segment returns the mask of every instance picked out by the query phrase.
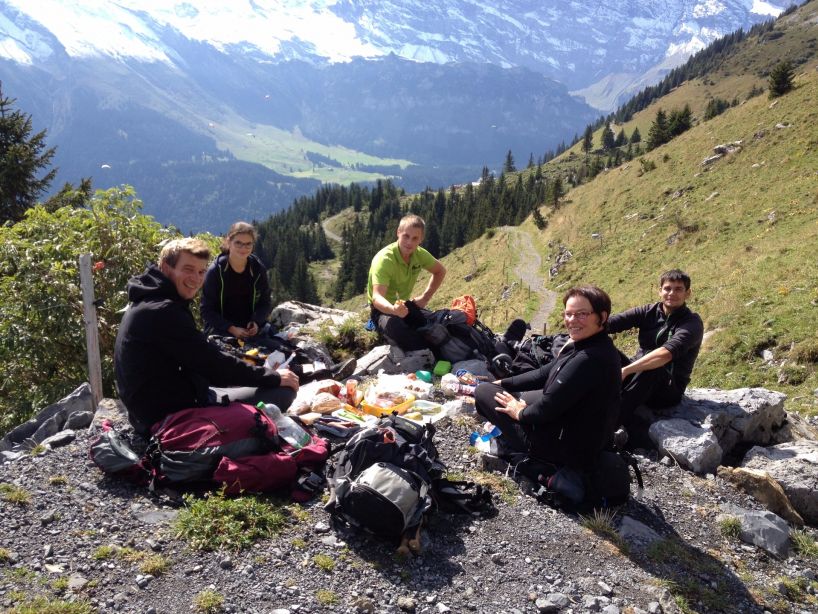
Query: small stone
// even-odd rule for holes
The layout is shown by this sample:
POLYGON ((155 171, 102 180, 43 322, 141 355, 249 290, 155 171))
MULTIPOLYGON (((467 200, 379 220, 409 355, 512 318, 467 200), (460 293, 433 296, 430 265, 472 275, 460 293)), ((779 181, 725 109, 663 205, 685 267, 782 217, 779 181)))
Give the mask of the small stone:
POLYGON ((447 613, 451 611, 451 609, 443 603, 439 602, 436 606, 436 609, 438 613, 443 614, 447 613))
POLYGON ((232 569, 233 567, 233 560, 228 557, 223 559, 219 562, 219 564, 220 568, 226 570, 232 569))
POLYGON ((648 614, 663 614, 663 609, 660 603, 656 601, 648 603, 648 614))
POLYGON ((328 533, 330 531, 330 527, 327 523, 320 521, 314 525, 315 532, 320 534, 324 533, 328 533))
POLYGON ((51 544, 47 544, 49 545, 44 546, 44 557, 49 557, 53 556, 53 547, 51 544))
POLYGON ((361 598, 356 599, 353 603, 355 610, 358 614, 373 614, 376 610, 375 606, 372 601, 366 598, 361 597, 361 598))
POLYGON ((612 587, 603 581, 599 581, 597 584, 600 589, 602 595, 610 597, 613 593, 612 587))
POLYGON ((163 549, 162 548, 161 544, 160 544, 154 540, 150 539, 146 539, 145 542, 152 551, 159 552, 163 549))
POLYGON ((76 574, 69 576, 68 585, 68 589, 75 592, 81 591, 88 583, 90 581, 83 576, 76 574))
POLYGON ((491 561, 496 564, 499 565, 504 565, 505 561, 503 555, 500 553, 495 553, 490 556, 491 561))
POLYGON ((416 608, 416 601, 410 597, 402 596, 398 598, 397 604, 399 609, 403 611, 410 612, 414 612, 416 608))
POLYGON ((614 605, 608 605, 602 610, 602 614, 620 614, 620 609, 618 606, 614 605))
POLYGON ((136 575, 136 584, 141 588, 146 588, 150 582, 155 578, 151 574, 147 574, 145 575, 136 575))
POLYGON ((47 512, 47 513, 40 517, 40 521, 43 526, 55 521, 57 516, 55 510, 51 510, 47 512))

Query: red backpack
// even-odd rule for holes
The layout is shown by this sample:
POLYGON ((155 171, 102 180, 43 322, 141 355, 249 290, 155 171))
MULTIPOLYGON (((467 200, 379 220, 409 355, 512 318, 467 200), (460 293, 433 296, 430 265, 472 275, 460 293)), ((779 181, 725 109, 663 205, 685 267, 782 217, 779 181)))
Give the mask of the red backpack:
POLYGON ((328 442, 314 435, 310 443, 296 450, 277 435, 276 425, 261 411, 247 404, 233 403, 225 406, 184 409, 171 414, 151 428, 152 436, 145 454, 140 458, 127 447, 115 431, 109 428, 91 445, 90 456, 103 471, 143 483, 150 483, 152 487, 212 484, 224 485, 226 494, 233 494, 290 489, 294 500, 308 500, 320 482, 314 478, 300 480, 300 474, 307 476, 321 468, 329 453, 328 442))
POLYGON ((462 296, 454 298, 451 305, 451 309, 461 311, 466 314, 466 323, 472 327, 477 319, 477 308, 475 299, 470 295, 462 295, 462 296))

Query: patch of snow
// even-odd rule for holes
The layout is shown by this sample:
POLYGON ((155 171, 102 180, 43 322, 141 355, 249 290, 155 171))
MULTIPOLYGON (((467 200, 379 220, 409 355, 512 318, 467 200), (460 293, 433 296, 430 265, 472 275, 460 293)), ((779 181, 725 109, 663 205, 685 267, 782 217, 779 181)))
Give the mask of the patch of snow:
POLYGON ((750 10, 751 13, 776 17, 783 12, 782 8, 761 0, 753 0, 753 4, 750 10))
POLYGON ((42 60, 50 56, 54 52, 46 41, 37 33, 21 29, 4 15, 0 13, 0 52, 0 57, 5 58, 20 64, 32 65, 36 60, 42 60))
POLYGON ((694 7, 692 11, 692 16, 698 19, 718 15, 723 13, 727 10, 724 4, 718 0, 705 0, 694 7))

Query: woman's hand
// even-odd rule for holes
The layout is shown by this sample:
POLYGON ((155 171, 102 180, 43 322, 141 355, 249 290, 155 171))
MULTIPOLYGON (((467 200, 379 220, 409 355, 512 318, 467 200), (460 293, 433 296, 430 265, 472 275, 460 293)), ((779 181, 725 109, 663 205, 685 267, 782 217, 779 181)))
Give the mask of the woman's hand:
POLYGON ((498 405, 495 409, 500 412, 506 414, 514 420, 519 421, 520 414, 526 406, 526 402, 521 399, 517 399, 512 395, 505 391, 499 391, 494 398, 498 405))

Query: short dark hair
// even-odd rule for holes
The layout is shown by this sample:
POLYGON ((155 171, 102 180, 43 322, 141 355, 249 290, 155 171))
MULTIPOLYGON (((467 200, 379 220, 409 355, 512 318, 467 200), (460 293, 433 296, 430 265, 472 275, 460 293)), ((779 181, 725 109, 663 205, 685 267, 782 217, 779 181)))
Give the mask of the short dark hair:
POLYGON ((661 287, 668 281, 680 281, 685 285, 685 290, 689 290, 691 285, 691 280, 688 274, 679 269, 672 269, 665 272, 660 276, 659 285, 661 287))
MULTIPOLYGON (((590 303, 594 312, 601 317, 602 312, 605 312, 609 319, 611 312, 612 304, 609 296, 605 291, 598 287, 593 285, 582 285, 573 287, 567 290, 563 298, 563 304, 566 305, 569 299, 576 296, 581 296, 587 299, 590 303)), ((607 319, 602 323, 603 327, 607 329, 607 319)))

